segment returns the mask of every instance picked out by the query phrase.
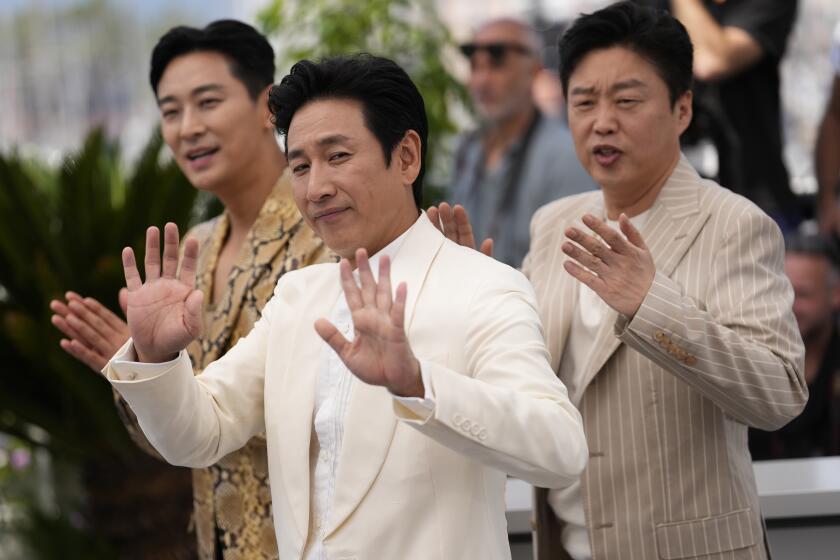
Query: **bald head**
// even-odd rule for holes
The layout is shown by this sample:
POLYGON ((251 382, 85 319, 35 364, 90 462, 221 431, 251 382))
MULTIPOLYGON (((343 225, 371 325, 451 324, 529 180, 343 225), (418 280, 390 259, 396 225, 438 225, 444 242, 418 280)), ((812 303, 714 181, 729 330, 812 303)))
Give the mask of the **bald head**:
POLYGON ((492 39, 503 37, 527 47, 533 54, 534 58, 538 59, 543 48, 542 39, 535 29, 530 25, 522 21, 512 18, 501 18, 488 21, 481 25, 477 30, 475 34, 475 42, 484 42, 485 38, 492 39))
POLYGON ((479 117, 486 125, 498 125, 508 120, 533 110, 532 85, 542 67, 540 59, 542 46, 539 34, 529 24, 513 19, 505 18, 486 22, 477 31, 466 53, 470 55, 470 72, 469 90, 479 117))

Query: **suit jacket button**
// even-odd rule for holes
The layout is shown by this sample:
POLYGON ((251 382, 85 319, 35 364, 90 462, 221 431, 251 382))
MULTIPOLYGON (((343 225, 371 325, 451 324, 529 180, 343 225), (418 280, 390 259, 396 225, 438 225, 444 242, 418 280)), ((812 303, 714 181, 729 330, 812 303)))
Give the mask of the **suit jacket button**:
POLYGON ((457 425, 459 428, 463 421, 463 417, 459 414, 457 414, 457 413, 453 415, 453 423, 456 427, 457 425))
POLYGON ((464 432, 469 432, 472 425, 473 425, 471 421, 467 420, 464 420, 461 425, 462 430, 466 431, 464 432))
POLYGON ((473 436, 478 436, 481 430, 480 426, 476 424, 474 424, 470 432, 473 436))
POLYGON ((482 428, 479 432, 477 436, 480 441, 484 441, 487 437, 487 430, 482 428))

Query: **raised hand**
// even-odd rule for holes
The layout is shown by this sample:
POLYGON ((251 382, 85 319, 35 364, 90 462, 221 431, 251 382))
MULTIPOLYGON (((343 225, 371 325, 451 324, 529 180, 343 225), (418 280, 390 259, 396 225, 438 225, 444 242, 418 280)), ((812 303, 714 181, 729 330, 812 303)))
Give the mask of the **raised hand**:
MULTIPOLYGON (((101 371, 108 361, 125 342, 129 337, 128 325, 119 317, 93 298, 85 298, 70 290, 66 295, 66 303, 60 300, 51 300, 50 307, 54 313, 50 321, 68 338, 60 340, 60 345, 62 349, 95 371, 101 371)), ((127 290, 123 288, 120 292, 120 304, 124 313, 127 290)))
POLYGON ((325 319, 318 319, 315 324, 316 331, 334 350, 353 374, 365 383, 386 387, 392 393, 399 396, 423 397, 424 391, 419 364, 411 349, 404 330, 404 317, 407 289, 405 283, 398 285, 394 299, 391 294, 390 263, 388 256, 382 256, 379 265, 379 281, 374 280, 366 250, 358 249, 356 255, 361 287, 355 281, 348 261, 343 258, 340 264, 341 282, 354 325, 355 335, 352 342, 347 340, 334 325, 325 319))
MULTIPOLYGON (((476 244, 471 224, 466 210, 460 205, 451 206, 444 202, 437 207, 432 206, 427 211, 427 215, 434 225, 449 239, 460 245, 476 249, 476 244)), ((481 244, 479 251, 489 257, 493 257, 493 239, 487 238, 481 244)))
POLYGON ((632 318, 640 307, 652 284, 656 271, 654 260, 641 235, 625 214, 620 214, 619 223, 623 235, 592 215, 586 213, 582 220, 600 239, 575 227, 568 228, 565 233, 573 243, 567 241, 562 246, 563 252, 574 260, 563 263, 567 272, 590 288, 607 304, 620 313, 632 318))
POLYGON ((183 258, 179 274, 178 269, 179 241, 177 226, 167 222, 164 232, 163 260, 161 265, 159 230, 154 227, 148 228, 146 237, 145 282, 141 281, 132 249, 127 247, 123 250, 122 259, 128 292, 126 313, 128 327, 139 361, 157 363, 171 360, 200 333, 203 292, 194 288, 199 243, 194 239, 189 239, 185 242, 183 258))

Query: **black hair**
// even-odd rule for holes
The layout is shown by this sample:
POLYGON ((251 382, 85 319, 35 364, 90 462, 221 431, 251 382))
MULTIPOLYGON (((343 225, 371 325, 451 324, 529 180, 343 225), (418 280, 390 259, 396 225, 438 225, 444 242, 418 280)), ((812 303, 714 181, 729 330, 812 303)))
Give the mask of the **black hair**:
POLYGON ((177 57, 194 52, 216 52, 226 57, 229 61, 232 75, 243 83, 252 99, 256 100, 263 89, 273 83, 275 70, 273 49, 266 38, 250 25, 234 20, 219 20, 211 23, 202 29, 184 26, 174 27, 161 37, 151 53, 150 81, 152 88, 156 95, 160 80, 167 66, 177 57))
POLYGON ((422 203, 422 184, 424 175, 427 148, 428 124, 423 98, 406 72, 392 60, 368 54, 353 55, 325 58, 317 62, 303 60, 295 64, 279 84, 272 87, 269 93, 269 105, 277 131, 285 136, 285 141, 288 146, 288 128, 295 113, 311 101, 326 99, 346 99, 361 103, 366 128, 377 138, 383 152, 386 166, 391 165, 391 153, 409 130, 415 131, 421 139, 421 164, 419 173, 412 186, 414 199, 418 209, 422 203))
POLYGON ((840 249, 837 242, 833 238, 819 234, 798 231, 785 237, 785 249, 786 253, 802 254, 826 258, 833 269, 840 272, 840 249))
POLYGON ((562 36, 558 44, 559 72, 564 95, 568 95, 569 78, 581 60, 591 51, 615 47, 623 47, 633 51, 650 62, 668 87, 672 107, 683 93, 691 89, 692 83, 693 48, 690 38, 684 26, 666 11, 639 5, 629 1, 622 1, 587 15, 581 15, 562 36))

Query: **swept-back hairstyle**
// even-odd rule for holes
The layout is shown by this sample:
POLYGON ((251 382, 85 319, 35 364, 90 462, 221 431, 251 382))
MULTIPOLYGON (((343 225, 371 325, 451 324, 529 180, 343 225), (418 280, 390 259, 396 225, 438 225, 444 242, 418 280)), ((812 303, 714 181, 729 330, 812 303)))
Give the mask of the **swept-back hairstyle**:
POLYGON ((275 70, 273 49, 265 37, 248 24, 233 20, 219 20, 211 23, 202 29, 184 26, 179 26, 171 29, 159 39, 151 54, 150 82, 153 90, 157 96, 158 85, 167 66, 176 58, 182 55, 194 52, 216 52, 226 57, 229 61, 232 75, 243 83, 252 99, 256 100, 262 90, 273 83, 275 70))
POLYGON ((421 139, 421 164, 420 171, 412 186, 414 199, 418 209, 422 203, 422 188, 427 150, 428 124, 423 98, 406 72, 394 62, 386 58, 365 54, 332 57, 316 62, 305 60, 296 63, 278 85, 272 87, 269 94, 269 105, 277 131, 284 135, 288 146, 288 131, 292 118, 299 109, 313 101, 327 99, 346 99, 361 103, 365 125, 376 138, 382 149, 386 166, 390 166, 392 152, 409 130, 415 131, 421 139))
POLYGON ((631 50, 651 63, 668 87, 672 107, 682 94, 691 89, 692 83, 693 48, 690 38, 684 26, 675 18, 665 11, 639 5, 629 1, 622 1, 587 15, 580 16, 562 36, 558 44, 559 72, 564 95, 568 95, 568 88, 570 77, 581 60, 591 51, 615 47, 623 47, 631 50))

